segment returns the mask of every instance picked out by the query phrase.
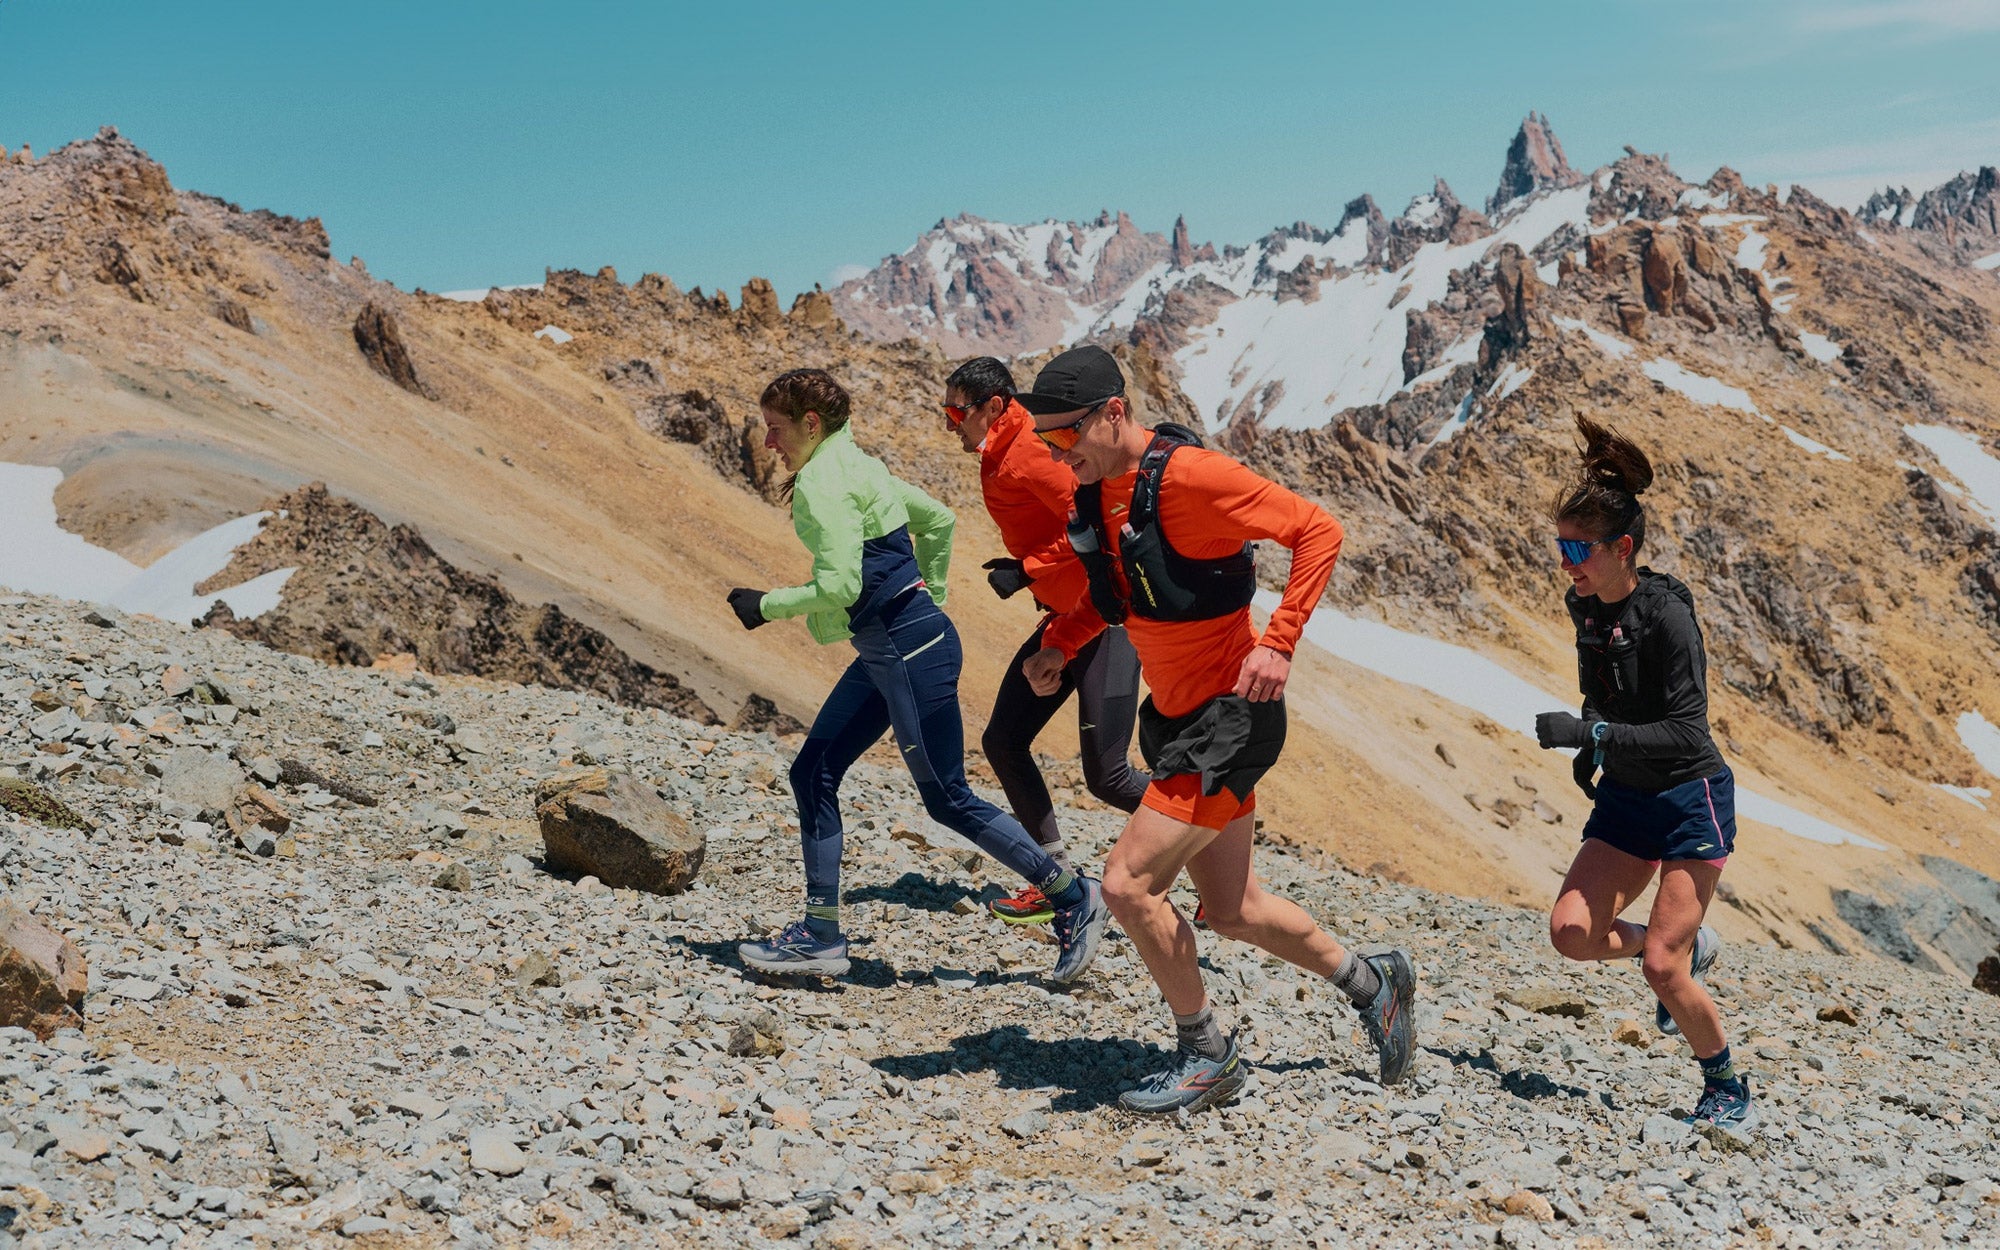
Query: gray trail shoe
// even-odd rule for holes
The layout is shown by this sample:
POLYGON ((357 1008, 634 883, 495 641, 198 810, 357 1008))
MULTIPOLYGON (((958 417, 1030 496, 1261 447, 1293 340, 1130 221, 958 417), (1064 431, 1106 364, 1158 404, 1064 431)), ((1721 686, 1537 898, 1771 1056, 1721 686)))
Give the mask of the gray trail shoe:
POLYGON ((1362 957, 1378 974, 1382 984, 1374 1000, 1357 1008, 1378 1055, 1380 1083, 1385 1086, 1396 1084, 1404 1079, 1412 1063, 1416 1046, 1416 1025, 1414 1007, 1416 974, 1413 963, 1405 951, 1398 949, 1382 954, 1362 957))
POLYGON ((1047 977, 1055 983, 1067 985, 1079 978, 1093 962, 1111 916, 1099 880, 1088 877, 1078 877, 1086 895, 1081 902, 1069 908, 1057 909, 1052 923, 1060 948, 1059 958, 1047 977))
POLYGON ((738 946, 739 957, 746 966, 756 971, 774 976, 837 976, 846 974, 851 969, 845 937, 824 943, 813 935, 807 922, 802 920, 789 926, 769 942, 744 942, 738 946))
POLYGON ((1178 1049, 1166 1069, 1146 1078, 1138 1087, 1120 1095, 1120 1105, 1127 1110, 1144 1114, 1169 1114, 1182 1110, 1192 1112, 1225 1102, 1241 1090, 1248 1078, 1248 1068, 1241 1060, 1236 1034, 1231 1033, 1225 1054, 1220 1058, 1212 1058, 1187 1049, 1178 1049))
POLYGON ((1745 1137, 1756 1127, 1758 1120, 1751 1098, 1748 1077, 1739 1077, 1736 1083, 1707 1083, 1694 1113, 1683 1121, 1696 1128, 1710 1126, 1738 1137, 1745 1137))
MULTIPOLYGON (((1719 957, 1721 946, 1719 935, 1709 926, 1703 925, 1698 928, 1692 954, 1691 972, 1696 981, 1705 981, 1706 974, 1719 957)), ((1656 1000, 1656 1026, 1661 1033, 1667 1036, 1680 1036, 1680 1028, 1663 1002, 1656 1000)))

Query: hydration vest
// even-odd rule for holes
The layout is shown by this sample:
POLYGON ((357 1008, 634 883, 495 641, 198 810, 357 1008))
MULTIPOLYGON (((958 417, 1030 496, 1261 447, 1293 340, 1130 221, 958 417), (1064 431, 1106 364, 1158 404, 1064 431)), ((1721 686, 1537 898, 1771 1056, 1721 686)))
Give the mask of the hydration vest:
POLYGON ((1165 422, 1154 429, 1152 439, 1140 461, 1128 516, 1120 532, 1119 559, 1126 587, 1121 588, 1111 566, 1110 546, 1103 518, 1100 483, 1078 486, 1068 528, 1071 545, 1087 571, 1092 604, 1108 625, 1122 624, 1129 615, 1159 621, 1191 621, 1225 617, 1250 605, 1256 589, 1254 544, 1246 543, 1236 552, 1216 559, 1194 559, 1177 552, 1162 531, 1158 517, 1159 488, 1172 453, 1182 447, 1203 445, 1198 435, 1183 426, 1165 422))
MULTIPOLYGON (((1665 714, 1664 697, 1658 672, 1641 672, 1641 645, 1668 599, 1678 599, 1693 613, 1693 593, 1677 578, 1641 567, 1635 593, 1620 603, 1590 611, 1572 589, 1565 597, 1576 631, 1580 693, 1606 718, 1629 723, 1641 723, 1661 719, 1665 714)), ((1649 655, 1649 668, 1658 665, 1658 659, 1649 655)))

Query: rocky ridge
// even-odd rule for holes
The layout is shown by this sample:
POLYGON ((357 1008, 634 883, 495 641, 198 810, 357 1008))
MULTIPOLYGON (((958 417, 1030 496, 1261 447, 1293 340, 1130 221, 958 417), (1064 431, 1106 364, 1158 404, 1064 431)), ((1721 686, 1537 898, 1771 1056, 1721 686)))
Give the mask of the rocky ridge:
MULTIPOLYGON (((1161 1008, 1131 950, 1115 937, 1081 987, 1050 993, 1035 977, 1053 948, 981 915, 1002 886, 982 859, 927 824, 894 761, 873 756, 851 774, 848 909, 858 973, 832 990, 758 985, 733 965, 733 940, 791 918, 797 845, 778 743, 579 695, 413 673, 345 669, 139 619, 92 624, 77 605, 15 596, 0 602, 0 763, 29 771, 89 819, 81 831, 1 816, 0 888, 82 946, 93 976, 82 1030, 8 1034, 0 1059, 0 1239, 28 1250, 103 1244, 329 1245, 378 1237, 413 1244, 815 1244, 1306 1244, 1388 1239, 1434 1245, 1991 1245, 2000 1176, 1990 1083, 2000 1002, 1926 973, 1864 959, 1732 946, 1712 978, 1767 1117, 1750 1141, 1689 1134, 1671 1118, 1692 1091, 1684 1049, 1651 1033, 1643 981, 1628 967, 1567 967, 1546 950, 1540 914, 1363 878, 1314 853, 1263 852, 1267 878, 1354 941, 1409 944, 1423 967, 1423 1053, 1404 1087, 1375 1086, 1352 1015, 1328 992, 1247 948, 1204 936, 1219 1012, 1241 1023, 1259 1071, 1240 1102, 1184 1123, 1137 1121, 1112 1109, 1114 1095, 1160 1060, 1161 1008), (554 875, 536 862, 533 784, 587 758, 647 779, 706 830, 711 859, 693 889, 664 899, 554 875), (195 765, 269 781, 293 818, 287 843, 261 858, 214 825, 187 786, 195 765), (132 706, 132 718, 40 725, 36 700, 132 706), (379 798, 363 807, 273 765, 280 755, 379 798)), ((1116 817, 1064 807, 1081 854, 1101 856, 1116 817)))

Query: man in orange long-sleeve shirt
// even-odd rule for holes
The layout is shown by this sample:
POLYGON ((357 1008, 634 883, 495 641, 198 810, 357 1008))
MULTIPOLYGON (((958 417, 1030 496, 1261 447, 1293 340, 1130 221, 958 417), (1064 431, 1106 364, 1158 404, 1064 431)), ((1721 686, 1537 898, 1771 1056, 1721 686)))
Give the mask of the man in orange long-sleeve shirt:
POLYGON ((1361 957, 1347 951, 1296 904, 1263 892, 1251 867, 1255 782, 1275 763, 1285 735, 1284 692, 1300 631, 1328 584, 1342 539, 1341 525, 1321 508, 1202 445, 1192 432, 1168 424, 1152 431, 1135 423, 1117 362, 1100 348, 1084 347, 1057 355, 1018 400, 1033 416, 1036 433, 1080 481, 1068 534, 1087 571, 1092 612, 1072 612, 1051 624, 1023 672, 1036 689, 1047 688, 1066 661, 1107 620, 1125 622, 1152 692, 1139 712, 1141 748, 1154 777, 1108 859, 1103 884, 1107 900, 1175 1013, 1179 1048, 1170 1066, 1120 1098, 1129 1110, 1160 1113, 1205 1107, 1232 1097, 1246 1077, 1235 1039, 1217 1027, 1203 987, 1192 928, 1166 898, 1175 879, 1185 869, 1202 897, 1209 926, 1221 935, 1247 941, 1333 982, 1355 1004, 1376 1046, 1383 1084, 1401 1081, 1414 1054, 1414 966, 1404 951, 1361 957), (1292 566, 1283 599, 1260 638, 1248 609, 1256 583, 1251 543, 1272 540, 1292 550, 1292 566))
MULTIPOLYGON (((1033 741, 1073 692, 1077 695, 1082 772, 1090 793, 1127 814, 1136 809, 1150 779, 1130 766, 1129 753, 1139 696, 1139 661, 1122 628, 1102 629, 1068 653, 1054 689, 1039 693, 1030 687, 1021 668, 1026 659, 1043 649, 1043 632, 1058 613, 1089 612, 1085 571, 1070 547, 1065 528, 1077 479, 1032 434, 1032 418, 1014 399, 1015 381, 1003 361, 983 356, 961 364, 947 379, 943 407, 945 420, 968 454, 979 454, 982 496, 1009 555, 986 563, 989 585, 1005 599, 1026 588, 1046 614, 1007 665, 981 744, 1016 818, 1063 868, 1071 867, 1048 789, 1032 754, 1033 741)), ((992 914, 1011 924, 1047 923, 1054 910, 1040 890, 1030 884, 1014 896, 993 901, 992 914)))

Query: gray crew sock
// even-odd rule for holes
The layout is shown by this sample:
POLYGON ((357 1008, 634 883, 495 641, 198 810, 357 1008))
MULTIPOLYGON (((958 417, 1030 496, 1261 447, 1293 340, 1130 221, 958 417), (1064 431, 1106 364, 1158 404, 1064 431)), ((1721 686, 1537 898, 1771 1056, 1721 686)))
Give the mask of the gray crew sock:
POLYGON ((1059 836, 1052 842, 1040 844, 1042 851, 1050 857, 1063 871, 1074 873, 1074 867, 1069 857, 1066 846, 1062 838, 1059 836))
POLYGON ((1186 1015, 1174 1014, 1179 1048, 1193 1051, 1211 1059, 1221 1059, 1227 1052, 1227 1042, 1215 1022, 1211 1005, 1205 1004, 1197 1013, 1186 1015))
POLYGON ((1381 978, 1374 968, 1351 950, 1346 952, 1339 966, 1329 980, 1346 994, 1355 1005, 1365 1007, 1375 999, 1382 986, 1381 978))

